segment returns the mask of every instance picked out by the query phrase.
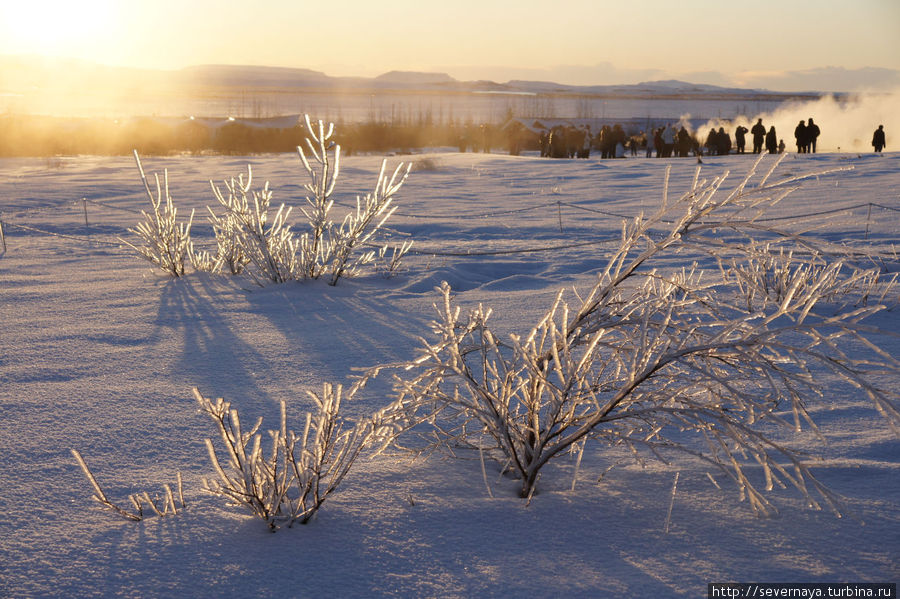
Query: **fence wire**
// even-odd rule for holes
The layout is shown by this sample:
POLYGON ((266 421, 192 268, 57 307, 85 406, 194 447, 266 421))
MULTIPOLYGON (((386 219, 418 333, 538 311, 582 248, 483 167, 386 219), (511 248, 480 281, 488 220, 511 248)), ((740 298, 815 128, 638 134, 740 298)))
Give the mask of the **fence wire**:
MULTIPOLYGON (((412 214, 395 212, 394 216, 439 222, 488 218, 541 210, 555 213, 560 222, 560 233, 564 234, 564 225, 561 211, 562 207, 622 220, 631 220, 638 217, 569 202, 553 201, 518 209, 456 215, 440 215, 412 214)), ((414 248, 409 253, 421 256, 472 258, 491 256, 525 254, 590 246, 618 241, 619 235, 563 243, 549 244, 524 248, 489 250, 425 250, 414 248)), ((94 244, 128 249, 120 240, 100 239, 96 236, 82 236, 51 231, 29 224, 12 221, 0 212, 0 235, 5 253, 7 244, 4 234, 4 227, 42 235, 94 244)), ((867 216, 866 233, 867 237, 873 208, 896 212, 900 212, 900 208, 872 202, 864 202, 832 209, 755 219, 760 222, 794 221, 867 208, 869 212, 867 216)), ((89 229, 87 204, 140 216, 145 212, 140 210, 116 205, 94 199, 82 198, 67 205, 49 206, 17 211, 28 215, 48 211, 57 211, 65 207, 77 210, 80 204, 85 216, 85 227, 89 229)), ((122 235, 127 235, 128 231, 123 229, 122 235)), ((661 224, 670 224, 665 220, 661 224)))

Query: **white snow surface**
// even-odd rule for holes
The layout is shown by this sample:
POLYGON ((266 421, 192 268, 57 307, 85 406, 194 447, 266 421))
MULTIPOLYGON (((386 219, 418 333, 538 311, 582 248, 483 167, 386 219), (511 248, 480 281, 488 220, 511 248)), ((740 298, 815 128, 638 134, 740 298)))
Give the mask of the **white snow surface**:
MULTIPOLYGON (((900 442, 859 391, 841 387, 811 410, 830 441, 814 448, 822 460, 814 472, 847 500, 846 517, 809 509, 792 489, 771 492, 780 515, 758 519, 726 479, 717 490, 702 463, 678 457, 668 466, 653 462, 643 469, 619 452, 597 447, 586 455, 572 491, 574 464, 565 459, 547 468, 530 506, 516 496, 517 484, 488 462, 489 497, 476 453, 414 459, 397 451, 361 460, 310 524, 269 533, 261 521, 201 491, 201 480, 214 475, 203 442, 216 434, 211 419, 199 413, 190 388, 231 401, 247 423, 264 416, 263 428, 277 426, 278 402, 285 399, 294 429, 313 402, 305 394, 326 382, 349 383, 359 367, 411 358, 428 329, 440 281, 449 281, 461 306, 491 305, 497 325, 508 333, 528 331, 560 288, 587 289, 603 263, 623 217, 656 207, 663 194, 665 166, 672 166, 669 194, 686 192, 697 168, 696 159, 554 160, 523 156, 438 152, 410 157, 418 165, 398 197, 399 210, 389 223, 397 238, 416 242, 405 272, 389 280, 371 274, 329 287, 323 280, 258 288, 247 279, 192 273, 181 279, 166 279, 115 239, 137 223, 147 202, 133 159, 88 156, 0 160, 0 214, 7 245, 0 267, 0 597, 701 597, 710 582, 896 582, 900 577, 900 442), (180 472, 184 475, 187 509, 179 515, 133 523, 96 508, 88 483, 69 451, 79 449, 111 500, 123 503, 131 492, 157 493, 180 472), (664 531, 675 472, 680 473, 668 535, 664 531)), ((789 155, 775 174, 778 179, 831 168, 854 168, 810 179, 771 212, 793 230, 822 225, 814 234, 831 241, 885 252, 900 241, 900 152, 881 155, 834 154, 789 155)), ((198 245, 213 241, 203 208, 215 203, 207 182, 239 174, 251 163, 256 181, 270 180, 276 203, 302 205, 303 170, 295 155, 143 158, 147 173, 166 170, 180 215, 197 208, 194 233, 198 245)), ((356 156, 343 159, 337 201, 345 206, 374 183, 381 157, 356 156)), ((731 171, 730 184, 736 186, 755 159, 749 155, 703 158, 704 177, 731 171)), ((388 403, 388 384, 375 383, 345 408, 351 418, 368 414, 388 403)), ((900 307, 877 314, 872 323, 887 333, 877 341, 897 356, 900 307)), ((806 430, 794 442, 815 442, 806 430)))

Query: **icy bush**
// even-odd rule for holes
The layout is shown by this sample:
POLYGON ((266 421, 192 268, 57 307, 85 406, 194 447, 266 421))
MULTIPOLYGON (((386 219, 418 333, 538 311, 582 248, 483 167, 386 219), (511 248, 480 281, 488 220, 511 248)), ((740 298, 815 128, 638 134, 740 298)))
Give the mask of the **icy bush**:
POLYGON ((143 245, 136 245, 122 238, 119 240, 133 249, 142 257, 174 277, 179 277, 185 275, 185 262, 192 253, 192 244, 190 238, 190 231, 194 214, 193 210, 187 223, 177 223, 177 213, 169 189, 167 170, 164 174, 162 183, 156 174, 156 196, 152 192, 136 151, 134 155, 146 193, 153 208, 152 214, 142 211, 144 218, 134 229, 127 229, 142 239, 143 245))
POLYGON ((865 393, 896 431, 900 425, 897 390, 879 387, 875 381, 884 371, 897 375, 900 362, 870 342, 863 320, 883 307, 870 303, 863 307, 847 302, 820 310, 821 304, 867 287, 870 274, 850 268, 841 260, 818 253, 808 264, 772 269, 772 255, 757 238, 785 239, 760 220, 766 209, 790 193, 789 181, 767 183, 775 167, 754 188, 748 187, 760 162, 732 192, 721 198, 725 176, 701 182, 699 169, 690 190, 670 204, 667 185, 659 211, 623 224, 620 241, 594 285, 570 307, 562 291, 533 329, 504 339, 490 327, 490 310, 481 306, 463 315, 444 283, 432 341, 424 341, 419 358, 402 365, 405 373, 396 377, 399 395, 393 407, 405 415, 405 430, 426 427, 425 435, 439 446, 462 444, 493 454, 518 477, 520 495, 531 497, 545 465, 563 455, 584 450, 584 443, 627 447, 638 461, 680 452, 701 458, 728 474, 757 513, 768 514, 774 509, 762 491, 792 485, 817 509, 822 501, 837 511, 839 499, 813 476, 802 452, 779 442, 770 423, 790 433, 805 423, 816 429, 807 407, 813 402, 832 399, 820 373, 827 371, 865 393), (671 255, 706 255, 731 266, 708 272, 693 266, 673 271, 671 255), (751 473, 760 466, 761 481, 751 473))
POLYGON ((755 248, 749 243, 745 251, 754 258, 747 260, 731 259, 723 274, 739 288, 739 293, 746 298, 748 312, 768 302, 780 304, 795 285, 801 291, 814 284, 824 275, 826 270, 837 268, 846 270, 846 276, 841 277, 842 284, 831 290, 831 294, 820 298, 823 302, 839 304, 837 309, 846 309, 854 306, 865 305, 871 301, 884 305, 890 296, 895 295, 897 275, 884 275, 879 268, 860 269, 856 268, 849 269, 839 262, 831 262, 819 254, 805 254, 802 259, 792 251, 785 251, 783 247, 776 250, 768 242, 755 248))
MULTIPOLYGON (((360 266, 373 262, 376 252, 372 250, 359 251, 365 246, 374 242, 384 224, 394 212, 393 198, 408 178, 411 165, 400 163, 388 179, 386 171, 387 162, 383 160, 373 192, 357 198, 355 210, 347 214, 338 226, 331 215, 334 205, 332 196, 339 173, 340 159, 340 146, 331 141, 334 130, 333 123, 327 126, 320 120, 315 128, 306 115, 306 124, 309 135, 306 140, 307 149, 298 146, 298 153, 311 181, 303 186, 311 195, 306 197, 307 206, 302 210, 309 223, 308 233, 304 234, 301 246, 304 270, 309 278, 318 278, 324 274, 328 275, 330 285, 336 285, 341 277, 355 274, 360 266), (308 150, 312 158, 312 163, 306 155, 308 150)), ((397 257, 397 265, 409 247, 397 257)))
POLYGON ((216 241, 216 252, 200 251, 192 254, 192 264, 196 269, 214 273, 242 274, 250 259, 245 252, 242 242, 242 224, 238 214, 249 211, 249 203, 247 199, 252 183, 252 170, 248 167, 247 180, 242 175, 224 183, 227 191, 227 196, 215 185, 210 182, 214 194, 218 202, 226 208, 223 216, 217 215, 211 208, 207 207, 209 214, 207 219, 212 226, 216 241))
POLYGON ((226 182, 227 196, 216 186, 212 185, 216 198, 226 210, 224 217, 218 220, 222 233, 216 235, 218 247, 217 254, 232 272, 244 270, 243 265, 252 265, 245 272, 259 284, 263 285, 268 282, 279 283, 304 278, 298 252, 301 242, 293 232, 289 223, 291 209, 282 203, 273 215, 270 210, 272 194, 267 181, 261 189, 255 190, 251 189, 252 173, 248 166, 248 176, 245 183, 242 176, 236 181, 226 182))
MULTIPOLYGON (((315 414, 307 413, 302 433, 298 435, 287 427, 286 406, 282 400, 280 429, 269 431, 271 450, 263 452, 260 418, 250 430, 243 430, 238 412, 220 397, 214 401, 206 398, 195 388, 194 395, 202 410, 215 421, 227 459, 225 467, 220 461, 214 444, 210 439, 206 442, 210 459, 218 475, 218 479, 206 481, 205 489, 251 511, 274 531, 282 524, 307 523, 345 477, 366 445, 375 438, 384 427, 382 413, 351 427, 339 416, 343 392, 341 387, 324 384, 322 394, 309 393, 318 407, 315 414)), ((354 395, 352 389, 346 396, 354 395)))
MULTIPOLYGON (((189 258, 195 269, 213 273, 246 274, 260 285, 326 277, 330 285, 336 285, 341 278, 357 274, 360 268, 384 258, 389 248, 379 239, 384 225, 396 209, 392 201, 408 177, 411 165, 400 163, 390 175, 383 160, 373 191, 357 198, 355 207, 338 222, 333 215, 334 202, 332 198, 340 170, 340 147, 332 139, 335 125, 319 121, 315 127, 306 116, 307 148, 298 147, 299 156, 310 180, 303 186, 309 193, 301 210, 307 221, 308 229, 300 235, 291 229, 291 208, 282 202, 277 209, 272 205, 273 193, 267 181, 259 190, 252 187, 252 172, 224 181, 224 190, 210 182, 214 195, 224 211, 221 215, 209 208, 209 220, 215 234, 216 251, 194 250, 190 238, 191 219, 186 226, 177 224, 176 211, 169 193, 167 174, 164 189, 157 176, 157 196, 153 197, 139 160, 138 165, 148 195, 154 208, 154 215, 145 215, 146 221, 130 231, 142 238, 144 245, 135 245, 122 240, 144 257, 174 276, 183 276, 185 259, 189 258), (167 202, 162 205, 163 193, 167 202)), ((377 262, 386 266, 388 274, 395 272, 411 246, 411 241, 394 248, 390 260, 377 262)))
POLYGON ((385 278, 389 278, 401 270, 402 260, 410 250, 412 246, 412 241, 406 241, 398 245, 389 246, 385 245, 380 248, 373 262, 375 267, 376 272, 385 278))
MULTIPOLYGON (((360 252, 360 248, 370 243, 395 210, 391 200, 405 181, 409 173, 408 166, 404 169, 402 164, 397 167, 389 179, 385 176, 386 161, 383 161, 374 191, 361 198, 357 196, 356 209, 346 215, 340 227, 331 226, 329 240, 330 246, 326 254, 326 260, 329 266, 330 284, 335 286, 341 276, 355 275, 360 267, 374 261, 375 252, 371 250, 360 252)), ((397 266, 409 247, 400 254, 395 250, 392 262, 397 266)))

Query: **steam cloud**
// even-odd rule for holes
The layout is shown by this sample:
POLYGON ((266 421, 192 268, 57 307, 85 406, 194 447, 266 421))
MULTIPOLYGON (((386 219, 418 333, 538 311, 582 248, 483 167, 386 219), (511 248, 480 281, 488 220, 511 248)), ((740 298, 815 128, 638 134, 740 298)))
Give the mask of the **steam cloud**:
MULTIPOLYGON (((900 145, 900 88, 885 92, 868 92, 855 94, 838 100, 833 96, 826 96, 816 101, 787 103, 774 112, 764 112, 751 117, 741 116, 729 122, 712 120, 698 130, 697 134, 702 141, 709 129, 723 127, 731 134, 739 124, 749 128, 761 117, 767 129, 774 125, 779 139, 784 139, 787 151, 797 151, 793 132, 799 122, 812 118, 821 130, 817 151, 824 152, 873 152, 871 142, 873 133, 879 125, 884 125, 888 150, 898 150, 900 145)), ((748 135, 748 147, 752 144, 748 135)))

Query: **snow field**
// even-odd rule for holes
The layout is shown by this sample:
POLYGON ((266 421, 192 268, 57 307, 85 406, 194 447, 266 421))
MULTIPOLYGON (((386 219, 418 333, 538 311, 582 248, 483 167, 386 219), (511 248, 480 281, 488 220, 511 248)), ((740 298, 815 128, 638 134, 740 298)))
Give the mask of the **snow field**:
MULTIPOLYGON (((654 208, 662 197, 665 165, 672 165, 669 194, 685 192, 695 174, 696 161, 647 159, 567 161, 493 155, 439 153, 408 157, 415 165, 388 226, 397 238, 415 240, 405 273, 391 279, 368 276, 326 286, 325 281, 256 287, 250 280, 193 273, 177 281, 156 273, 115 239, 136 223, 147 199, 131 158, 0 159, 0 214, 8 249, 0 258, 0 577, 2 596, 482 596, 699 596, 711 581, 896 581, 900 575, 900 444, 865 398, 842 386, 814 413, 831 443, 815 448, 825 459, 817 475, 847 498, 853 514, 843 519, 807 509, 796 492, 774 492, 780 516, 758 520, 726 480, 716 490, 703 463, 680 459, 671 468, 653 462, 644 471, 616 450, 587 454, 572 492, 573 464, 565 460, 545 471, 540 493, 526 509, 515 484, 487 462, 492 499, 484 488, 477 454, 415 461, 397 452, 361 460, 311 524, 270 535, 260 522, 200 492, 200 479, 213 475, 202 441, 216 432, 197 410, 189 388, 231 401, 248 422, 261 415, 274 428, 282 398, 295 429, 323 381, 348 382, 356 368, 411 358, 433 315, 434 287, 447 279, 464 309, 484 302, 503 331, 527 331, 561 287, 589 287, 618 233, 621 219, 654 208), (155 494, 182 472, 188 508, 182 515, 131 523, 92 508, 89 485, 68 451, 78 448, 113 501, 143 489, 155 494), (663 534, 675 472, 681 472, 668 534, 663 534)), ((887 270, 899 268, 892 249, 900 238, 900 153, 879 156, 848 154, 788 155, 775 179, 835 168, 853 169, 809 179, 769 214, 794 230, 813 228, 822 240, 879 253, 887 270)), ((294 156, 143 158, 147 173, 168 171, 175 203, 184 218, 195 208, 195 242, 213 242, 201 215, 214 201, 207 183, 242 173, 249 161, 257 181, 270 180, 275 203, 302 203, 303 168, 294 156)), ((343 159, 337 202, 347 205, 372 182, 381 158, 357 156, 343 159)), ((705 157, 701 177, 730 172, 736 185, 753 162, 751 156, 705 157)), ((344 409, 353 418, 385 405, 388 385, 377 382, 344 409)), ((883 347, 900 356, 898 311, 879 313, 871 323, 884 331, 883 347)))

